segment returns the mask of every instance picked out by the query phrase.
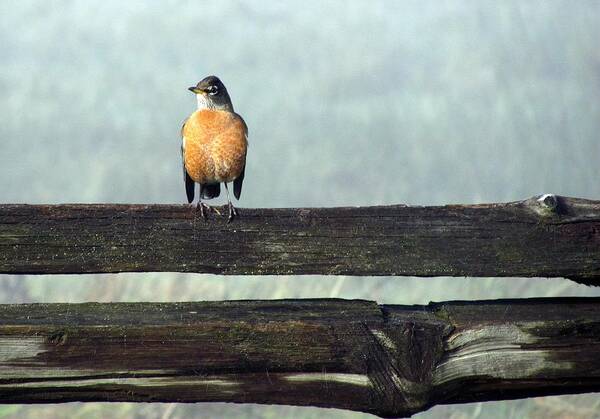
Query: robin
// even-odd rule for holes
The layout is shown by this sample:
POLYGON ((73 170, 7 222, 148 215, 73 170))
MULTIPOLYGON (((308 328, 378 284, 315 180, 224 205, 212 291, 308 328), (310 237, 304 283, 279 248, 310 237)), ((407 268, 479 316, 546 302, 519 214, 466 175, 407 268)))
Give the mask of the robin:
MULTIPOLYGON (((229 95, 223 83, 216 76, 208 76, 189 89, 197 97, 197 109, 184 123, 181 130, 182 140, 182 154, 183 168, 187 198, 190 204, 194 199, 195 182, 200 184, 200 193, 197 205, 201 212, 202 217, 206 219, 206 212, 214 209, 201 201, 203 198, 210 199, 220 196, 220 184, 224 183, 227 194, 229 214, 228 223, 239 214, 230 201, 228 182, 233 182, 233 192, 236 199, 240 198, 245 172, 246 155, 248 146, 247 137, 248 129, 242 117, 235 112, 229 95)), ((215 207, 214 211, 220 213, 215 207)))

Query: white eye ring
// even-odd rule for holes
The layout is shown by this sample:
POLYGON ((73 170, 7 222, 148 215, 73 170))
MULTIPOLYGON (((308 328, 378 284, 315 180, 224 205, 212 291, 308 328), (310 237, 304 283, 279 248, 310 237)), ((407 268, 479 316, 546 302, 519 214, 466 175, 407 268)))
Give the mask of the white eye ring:
POLYGON ((208 90, 209 91, 209 95, 216 95, 218 92, 218 87, 213 85, 214 86, 210 86, 208 90))

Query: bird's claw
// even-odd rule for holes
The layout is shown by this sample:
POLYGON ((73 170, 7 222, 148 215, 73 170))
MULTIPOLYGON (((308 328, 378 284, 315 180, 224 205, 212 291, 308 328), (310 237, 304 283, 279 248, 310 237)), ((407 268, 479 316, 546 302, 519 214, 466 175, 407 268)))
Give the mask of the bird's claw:
POLYGON ((220 211, 217 208, 209 206, 209 205, 202 202, 198 202, 196 206, 197 211, 199 208, 201 217, 206 221, 207 219, 207 213, 213 211, 217 213, 220 217, 222 215, 220 211))
MULTIPOLYGON (((213 212, 220 216, 225 215, 216 207, 210 206, 202 202, 198 202, 196 205, 196 210, 201 212, 200 213, 201 216, 206 222, 208 213, 213 212)), ((238 216, 238 211, 230 202, 227 209, 229 210, 227 223, 230 223, 234 217, 238 216)))
POLYGON ((238 216, 238 212, 236 208, 233 206, 231 202, 228 203, 229 213, 227 223, 230 223, 233 219, 234 217, 238 216))

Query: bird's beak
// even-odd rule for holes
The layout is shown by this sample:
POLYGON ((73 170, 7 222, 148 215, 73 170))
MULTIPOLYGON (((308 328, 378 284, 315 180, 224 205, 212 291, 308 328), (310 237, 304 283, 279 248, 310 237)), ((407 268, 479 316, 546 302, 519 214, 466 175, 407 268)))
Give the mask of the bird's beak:
POLYGON ((193 87, 189 87, 188 90, 196 94, 204 93, 205 92, 201 89, 195 86, 191 86, 193 87))

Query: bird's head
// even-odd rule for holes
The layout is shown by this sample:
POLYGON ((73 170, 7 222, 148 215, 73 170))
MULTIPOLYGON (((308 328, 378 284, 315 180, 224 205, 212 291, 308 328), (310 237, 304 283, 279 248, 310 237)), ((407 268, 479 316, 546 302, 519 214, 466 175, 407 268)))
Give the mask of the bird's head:
POLYGON ((217 76, 209 76, 199 81, 196 86, 189 87, 188 89, 196 95, 198 105, 198 109, 209 109, 233 111, 233 108, 230 97, 224 85, 217 76))

